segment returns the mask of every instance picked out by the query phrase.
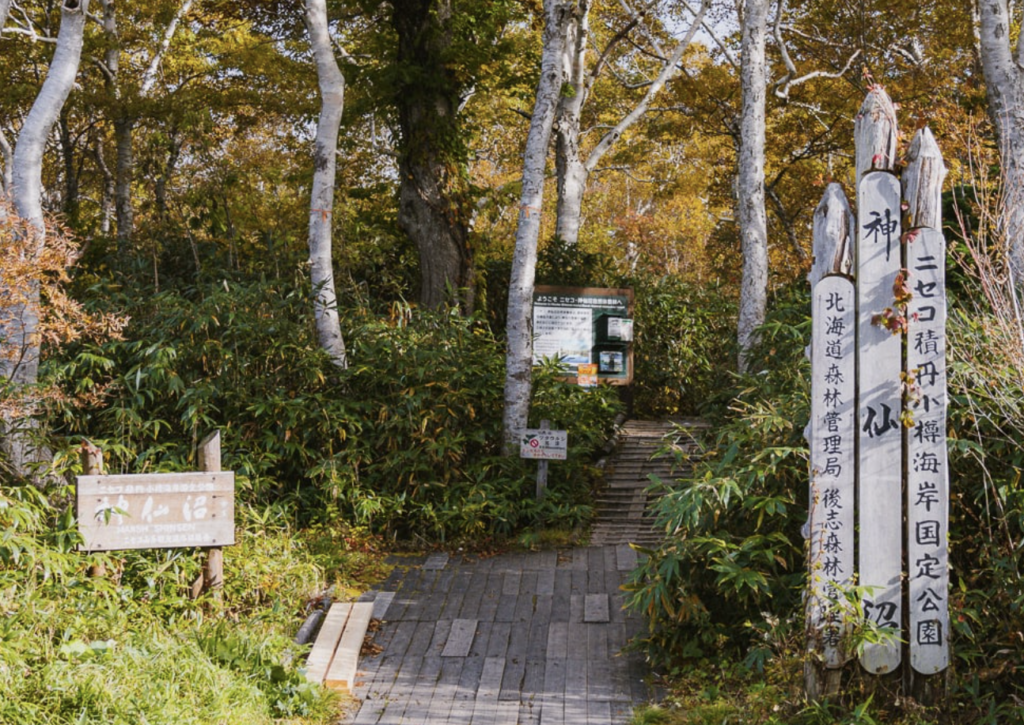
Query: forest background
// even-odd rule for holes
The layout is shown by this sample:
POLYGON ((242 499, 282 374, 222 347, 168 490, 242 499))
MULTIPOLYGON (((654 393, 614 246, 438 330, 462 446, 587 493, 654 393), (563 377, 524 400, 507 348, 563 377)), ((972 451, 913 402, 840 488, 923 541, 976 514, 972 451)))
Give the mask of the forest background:
POLYGON ((336 593, 357 590, 379 572, 379 551, 399 546, 534 545, 584 531, 599 473, 591 463, 623 406, 613 389, 586 391, 559 383, 550 365, 533 373, 528 420, 569 430, 570 461, 552 468, 550 495, 538 504, 526 464, 502 454, 506 333, 515 244, 526 218, 539 237, 536 283, 635 288, 637 295, 635 416, 701 414, 716 424, 691 482, 662 499, 661 522, 670 537, 634 576, 633 603, 649 620, 646 650, 683 707, 673 715, 651 711, 637 718, 686 717, 679 722, 1021 722, 1024 503, 1021 492, 1024 350, 1005 213, 1021 189, 1007 186, 1007 137, 985 83, 982 10, 974 3, 837 0, 739 4, 611 1, 566 3, 552 145, 542 145, 544 203, 524 209, 524 157, 535 112, 551 0, 277 2, 162 0, 134 3, 0 1, 0 147, 4 196, 15 196, 17 156, 67 18, 87 8, 80 63, 40 148, 40 215, 45 210, 45 248, 33 249, 38 221, 11 205, 1 211, 6 459, 0 496, 0 722, 104 722, 331 721, 335 703, 302 680, 290 635, 305 607, 332 584, 336 593), (837 703, 807 704, 800 695, 806 463, 808 292, 811 216, 828 182, 853 186, 853 120, 866 94, 880 83, 897 103, 904 127, 929 125, 945 153, 949 261, 954 669, 947 702, 932 710, 854 677, 837 703), (225 468, 237 472, 240 545, 229 550, 223 598, 188 598, 202 556, 186 550, 81 555, 69 507, 83 440, 103 450, 109 472, 191 470, 200 438, 221 429, 225 468), (742 28, 754 5, 765 11, 765 317, 756 335, 738 338, 744 254, 739 177, 743 147, 742 28), (12 330, 33 313, 41 299, 39 378, 25 386, 12 330), (322 146, 328 95, 341 119, 336 154, 322 146), (338 339, 326 345, 321 321, 334 312, 338 339), (101 580, 84 575, 95 564, 112 573, 101 580), (336 162, 331 188, 317 175, 336 162))

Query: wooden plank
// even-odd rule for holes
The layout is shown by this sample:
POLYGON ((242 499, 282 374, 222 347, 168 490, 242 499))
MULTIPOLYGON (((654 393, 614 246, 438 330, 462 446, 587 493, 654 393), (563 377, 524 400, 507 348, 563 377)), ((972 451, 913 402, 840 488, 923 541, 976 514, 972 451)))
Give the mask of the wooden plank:
POLYGON ((583 621, 589 623, 604 623, 609 621, 609 599, 607 594, 588 594, 585 596, 583 621))
POLYGON ((429 555, 421 568, 428 571, 435 570, 442 570, 446 568, 449 560, 449 554, 442 552, 429 555))
POLYGON ((894 175, 877 171, 864 174, 858 189, 858 404, 859 584, 869 592, 863 602, 865 616, 894 634, 893 641, 866 645, 860 659, 864 668, 876 675, 895 671, 901 662, 902 610, 901 587, 902 537, 902 434, 900 430, 902 353, 901 336, 875 323, 875 317, 894 307, 894 286, 901 267, 900 184, 894 175))
POLYGON ((376 593, 373 603, 372 619, 384 620, 392 602, 395 596, 395 592, 391 591, 382 591, 376 593))
POLYGON ((908 246, 908 266, 913 296, 909 306, 907 353, 907 370, 917 383, 916 397, 912 409, 915 426, 907 431, 907 541, 910 660, 912 668, 918 673, 932 675, 945 670, 949 664, 948 559, 948 530, 949 484, 946 435, 947 388, 946 383, 946 312, 945 273, 946 244, 942 234, 934 229, 919 229, 908 246))
POLYGON ((452 622, 452 626, 446 643, 441 653, 442 657, 467 657, 477 629, 477 620, 457 619, 452 622))
POLYGON ((334 603, 329 609, 313 647, 308 655, 306 665, 306 678, 311 682, 321 685, 329 669, 352 609, 352 603, 334 603))
POLYGON ((222 547, 234 544, 234 472, 187 472, 185 473, 83 476, 78 477, 76 507, 79 529, 84 541, 78 548, 87 551, 99 551, 191 547, 222 547))
POLYGON ((373 608, 372 603, 356 603, 351 606, 351 612, 346 623, 332 661, 323 680, 325 686, 334 690, 348 692, 354 687, 359 655, 372 614, 373 608))

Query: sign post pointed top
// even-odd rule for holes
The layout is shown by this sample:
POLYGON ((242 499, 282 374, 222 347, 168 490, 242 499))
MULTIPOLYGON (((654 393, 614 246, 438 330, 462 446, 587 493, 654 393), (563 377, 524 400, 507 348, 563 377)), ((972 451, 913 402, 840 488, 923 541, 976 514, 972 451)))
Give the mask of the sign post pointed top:
POLYGON ((908 228, 925 227, 941 231, 942 221, 942 187, 947 171, 940 149, 930 129, 922 126, 916 133, 910 144, 907 154, 907 166, 902 175, 903 187, 903 199, 907 207, 908 228))
POLYGON ((891 171, 895 170, 898 139, 899 135, 895 107, 888 95, 882 87, 875 85, 868 93, 856 117, 854 130, 856 149, 856 188, 860 189, 860 181, 863 175, 873 170, 891 171))

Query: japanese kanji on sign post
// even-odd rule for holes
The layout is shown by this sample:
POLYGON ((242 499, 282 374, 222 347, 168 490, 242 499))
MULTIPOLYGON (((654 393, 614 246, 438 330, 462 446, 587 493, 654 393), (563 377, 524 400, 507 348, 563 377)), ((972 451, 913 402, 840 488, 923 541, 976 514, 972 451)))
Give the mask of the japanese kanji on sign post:
POLYGON ((827 275, 814 286, 812 315, 824 323, 816 327, 812 341, 811 427, 816 433, 810 451, 811 484, 810 497, 810 598, 809 616, 814 631, 820 635, 820 646, 827 667, 834 668, 843 665, 842 639, 849 622, 842 592, 852 584, 854 571, 855 435, 855 335, 856 327, 854 286, 847 277, 827 275))
MULTIPOLYGON (((902 604, 900 587, 902 544, 901 474, 902 437, 900 424, 902 353, 901 337, 878 323, 876 317, 887 308, 894 309, 893 286, 901 268, 900 221, 900 187, 898 178, 886 171, 866 173, 860 183, 858 198, 857 288, 858 292, 858 456, 860 491, 858 518, 860 533, 859 560, 859 584, 870 592, 863 601, 864 615, 881 627, 900 632, 902 604)), ((876 674, 894 671, 902 659, 898 639, 866 646, 860 660, 867 670, 876 674)))
POLYGON ((945 303, 944 277, 946 246, 941 231, 941 185, 945 170, 931 132, 921 128, 911 145, 902 179, 894 171, 896 127, 893 106, 881 88, 871 90, 857 118, 857 210, 855 223, 848 225, 849 208, 838 185, 831 184, 815 215, 815 262, 812 271, 811 417, 806 435, 810 446, 809 547, 807 691, 812 698, 834 694, 840 680, 828 674, 843 666, 854 613, 845 604, 856 581, 863 617, 884 635, 860 646, 860 663, 870 673, 880 675, 900 671, 905 642, 910 656, 903 670, 907 683, 942 672, 949 664, 948 563, 947 544, 949 491, 946 442, 945 303), (856 262, 851 267, 847 249, 856 248, 856 262), (858 554, 855 572, 852 553, 855 543, 858 554))

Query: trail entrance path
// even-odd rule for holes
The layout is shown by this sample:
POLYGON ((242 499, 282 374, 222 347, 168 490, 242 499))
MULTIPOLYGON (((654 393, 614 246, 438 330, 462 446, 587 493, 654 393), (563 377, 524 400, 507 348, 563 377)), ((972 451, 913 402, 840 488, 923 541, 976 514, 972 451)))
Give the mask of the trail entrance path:
POLYGON ((646 701, 645 668, 639 655, 621 652, 630 637, 639 631, 641 621, 622 612, 623 593, 618 589, 636 563, 636 553, 627 546, 607 546, 558 551, 508 553, 490 558, 433 557, 399 566, 384 586, 395 593, 383 614, 384 623, 374 640, 383 650, 377 655, 361 657, 354 695, 364 702, 350 722, 356 725, 614 725, 627 723, 634 705, 646 701))
POLYGON ((613 507, 604 506, 594 531, 595 546, 562 550, 508 553, 488 558, 445 554, 393 558, 396 568, 380 590, 365 597, 376 602, 374 616, 384 621, 373 640, 381 651, 361 657, 353 694, 362 702, 345 723, 362 725, 626 725, 635 706, 649 700, 643 657, 623 651, 628 641, 642 629, 641 620, 623 611, 624 593, 619 589, 637 563, 637 555, 628 542, 651 544, 646 497, 647 473, 662 471, 661 463, 648 465, 661 436, 674 428, 666 424, 627 424, 608 464, 610 487, 628 491, 626 525, 613 507))

